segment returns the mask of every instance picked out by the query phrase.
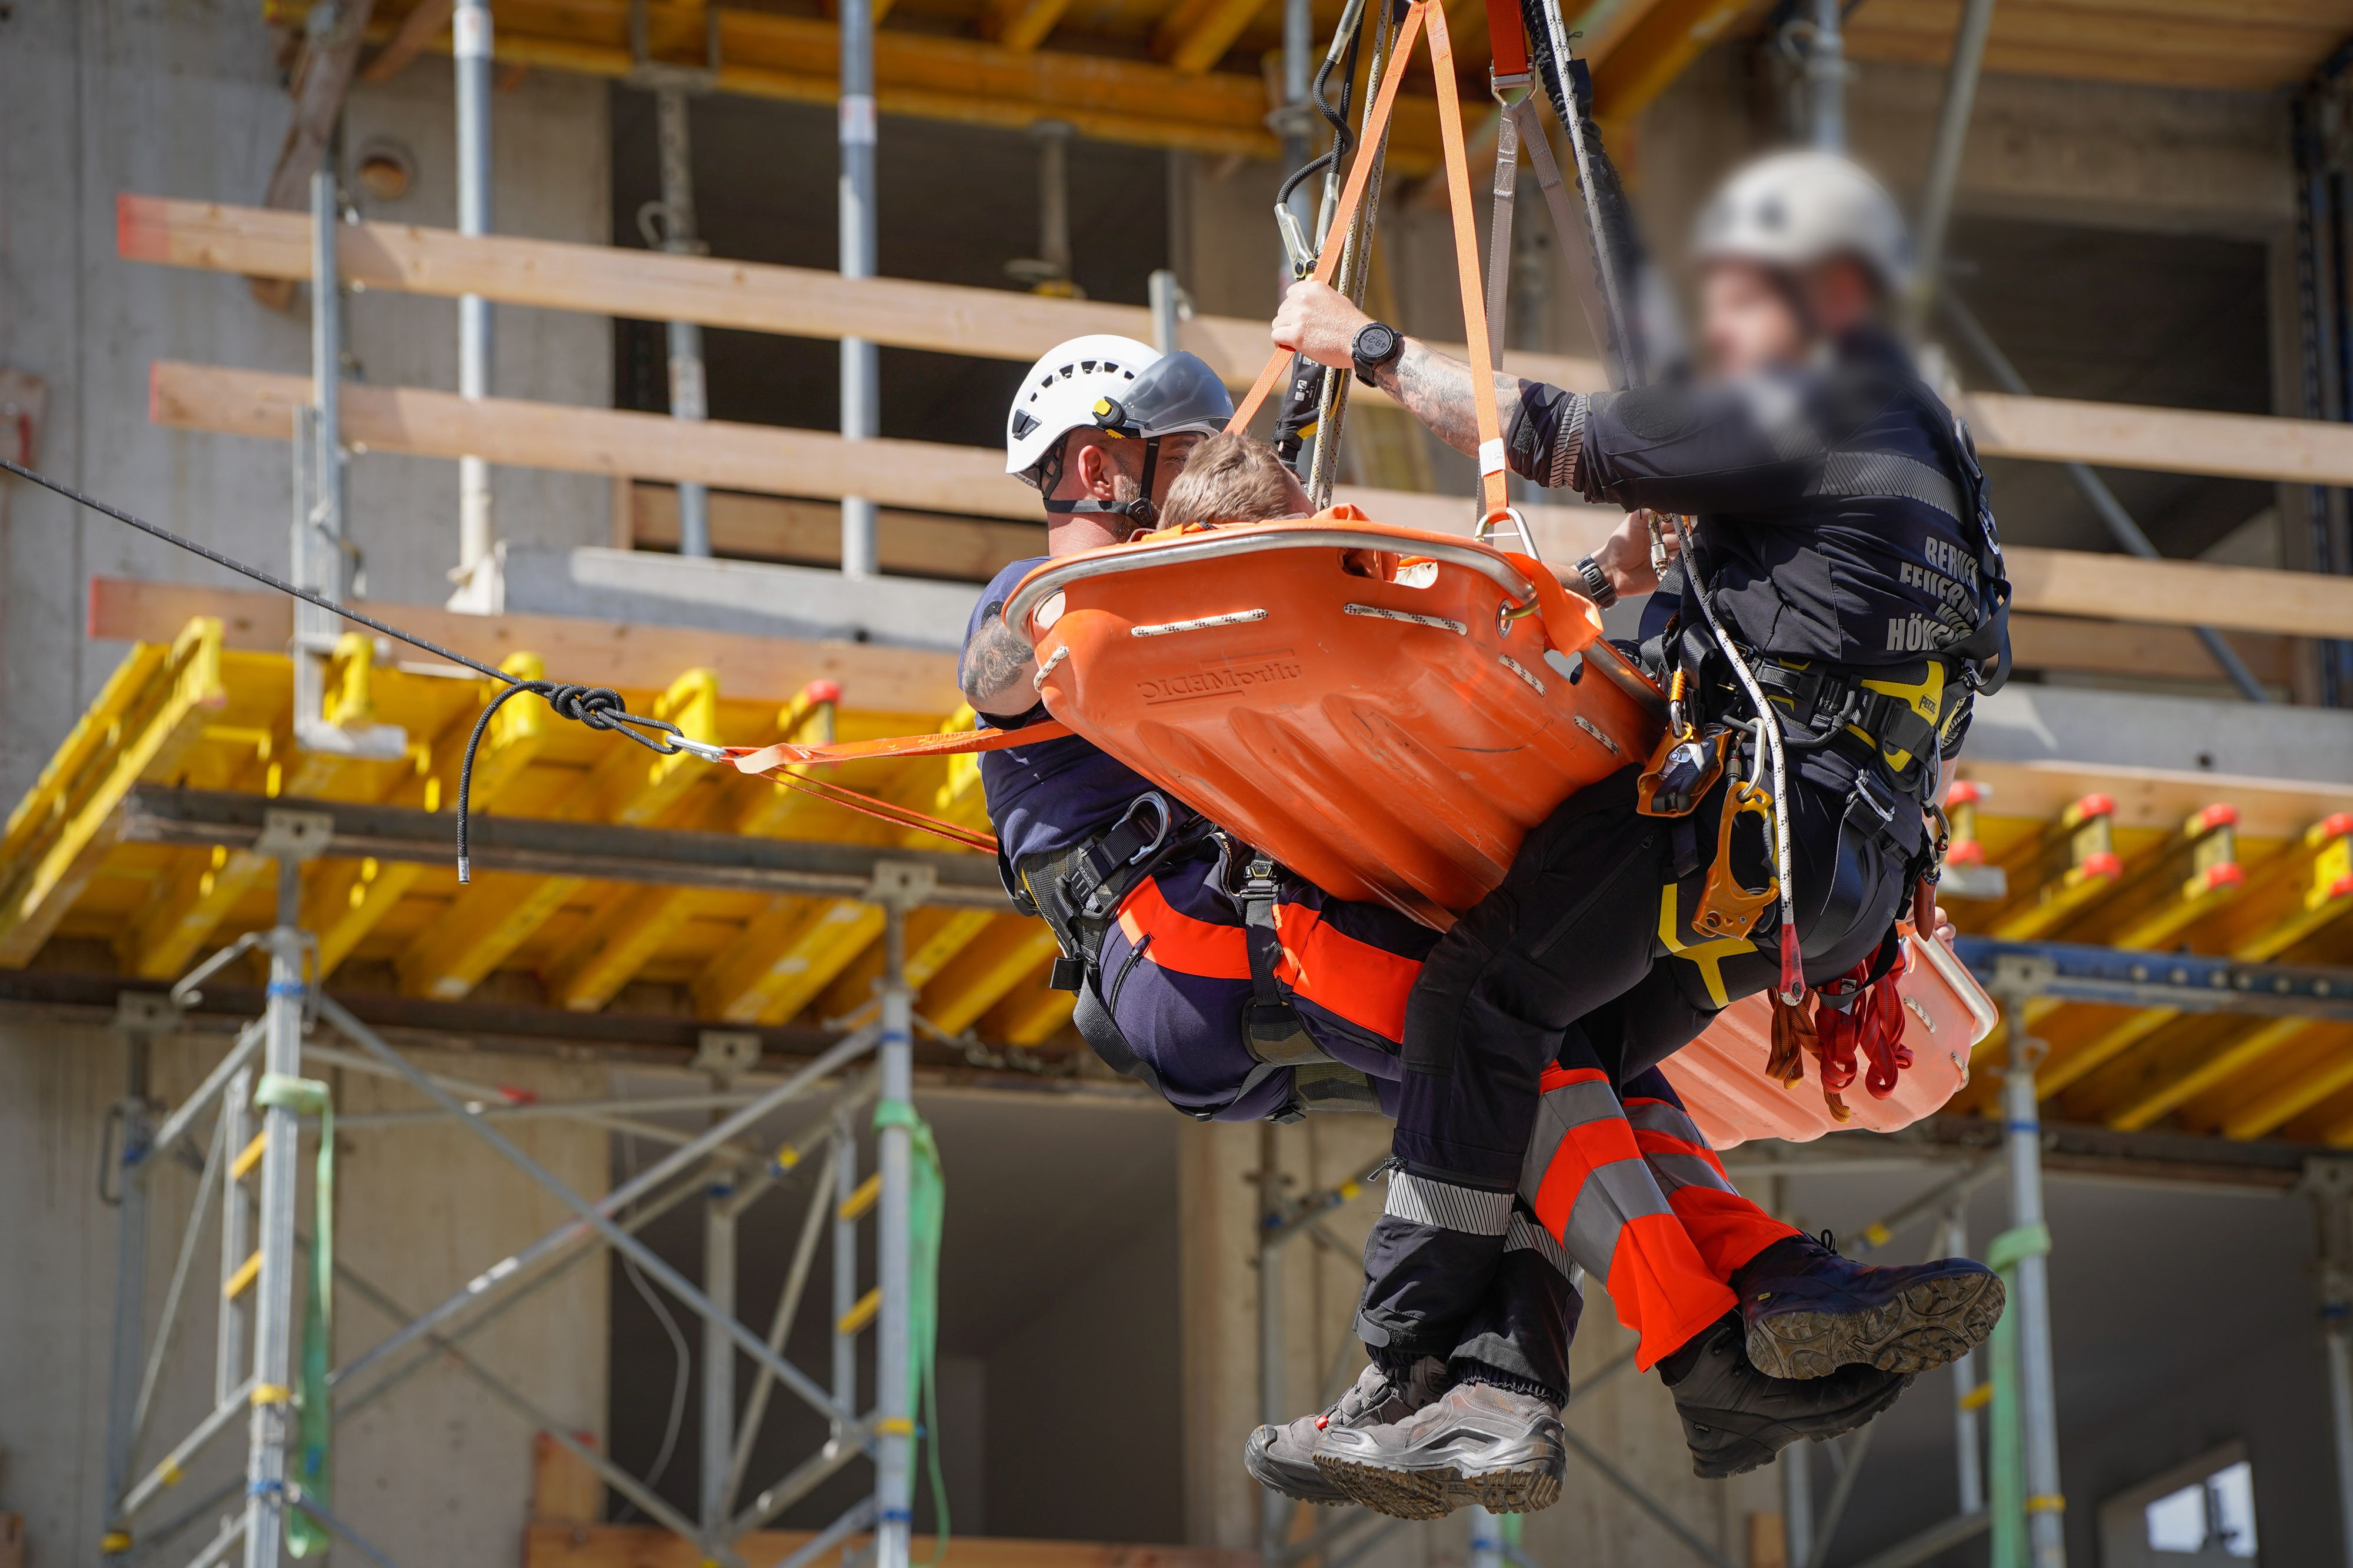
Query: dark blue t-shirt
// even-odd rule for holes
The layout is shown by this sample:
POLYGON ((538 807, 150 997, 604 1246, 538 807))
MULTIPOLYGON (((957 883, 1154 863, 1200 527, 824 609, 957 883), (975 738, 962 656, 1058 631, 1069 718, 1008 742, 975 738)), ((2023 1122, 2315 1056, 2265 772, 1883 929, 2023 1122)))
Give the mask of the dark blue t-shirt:
MULTIPOLYGON (((1147 780, 1081 737, 1070 736, 980 754, 979 763, 988 813, 1007 857, 1017 863, 1026 857, 1061 850, 1117 821, 1136 797, 1155 788, 1147 780)), ((966 647, 984 625, 1000 618, 1004 605, 1024 577, 1049 558, 1018 560, 1000 572, 986 587, 968 624, 966 647)), ((1011 729, 1049 717, 1040 702, 1020 715, 983 715, 992 724, 1011 729)))

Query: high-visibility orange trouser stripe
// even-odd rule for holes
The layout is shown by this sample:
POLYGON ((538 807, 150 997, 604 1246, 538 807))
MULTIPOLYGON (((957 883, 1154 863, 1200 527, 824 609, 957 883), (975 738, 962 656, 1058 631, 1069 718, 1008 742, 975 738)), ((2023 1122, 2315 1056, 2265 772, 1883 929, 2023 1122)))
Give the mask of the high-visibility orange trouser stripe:
POLYGON ((1620 1322, 1638 1334, 1636 1367, 1646 1370, 1732 1310, 1736 1302, 1722 1274, 1703 1256, 1645 1158, 1614 1088, 1603 1071, 1547 1067, 1539 1083, 1542 1099, 1522 1181, 1522 1195, 1569 1257, 1607 1289, 1620 1322))
MULTIPOLYGON (((1297 995, 1393 1041, 1401 1041, 1406 1003, 1421 967, 1420 961, 1394 953, 1335 930, 1317 910, 1302 903, 1279 902, 1275 919, 1283 951, 1275 975, 1297 995)), ((1199 919, 1170 906, 1156 879, 1147 877, 1130 891, 1119 908, 1118 921, 1127 939, 1159 966, 1204 978, 1249 980, 1250 975, 1244 927, 1199 919)))
POLYGON ((1679 1104, 1630 1094, 1623 1101, 1638 1146, 1690 1239, 1716 1278, 1729 1281, 1732 1274, 1778 1241, 1800 1234, 1795 1226, 1777 1219, 1736 1190, 1717 1155, 1679 1104))

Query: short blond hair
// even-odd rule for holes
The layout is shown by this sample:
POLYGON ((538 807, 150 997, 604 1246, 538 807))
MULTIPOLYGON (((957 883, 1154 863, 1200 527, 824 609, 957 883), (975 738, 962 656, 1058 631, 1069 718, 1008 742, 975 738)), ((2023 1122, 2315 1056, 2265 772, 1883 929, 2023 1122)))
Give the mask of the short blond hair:
POLYGON ((1237 430, 1211 437, 1194 449, 1159 510, 1157 527, 1173 528, 1196 523, 1247 522, 1304 515, 1309 507, 1295 478, 1269 444, 1237 430))

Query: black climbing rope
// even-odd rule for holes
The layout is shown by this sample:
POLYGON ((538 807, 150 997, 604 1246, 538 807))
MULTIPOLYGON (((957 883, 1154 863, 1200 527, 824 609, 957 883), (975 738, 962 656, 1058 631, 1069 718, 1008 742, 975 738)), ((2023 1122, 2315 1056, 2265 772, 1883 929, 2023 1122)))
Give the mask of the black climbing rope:
POLYGON ((470 880, 468 848, 470 780, 478 749, 492 716, 508 700, 526 692, 541 697, 557 715, 596 730, 617 733, 664 756, 684 752, 712 761, 725 760, 724 750, 687 740, 675 723, 652 716, 629 713, 620 694, 609 689, 523 679, 391 625, 316 592, 298 586, 2 457, 0 468, 50 490, 76 503, 349 621, 483 675, 505 686, 480 713, 462 755, 456 807, 457 868, 460 883, 470 880))

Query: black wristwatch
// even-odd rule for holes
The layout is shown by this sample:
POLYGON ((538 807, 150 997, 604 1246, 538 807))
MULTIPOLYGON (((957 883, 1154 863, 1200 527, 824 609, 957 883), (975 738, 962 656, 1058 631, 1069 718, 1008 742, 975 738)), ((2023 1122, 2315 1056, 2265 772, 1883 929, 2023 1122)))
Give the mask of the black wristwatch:
POLYGON ((1351 352, 1354 371, 1358 381, 1367 387, 1376 386, 1377 371, 1396 362, 1403 351, 1404 338, 1396 330, 1375 320, 1361 327, 1353 340, 1351 352))
POLYGON ((1597 608, 1606 610, 1617 602, 1619 594, 1612 581, 1590 554, 1577 563, 1577 569, 1586 584, 1587 595, 1597 608))

